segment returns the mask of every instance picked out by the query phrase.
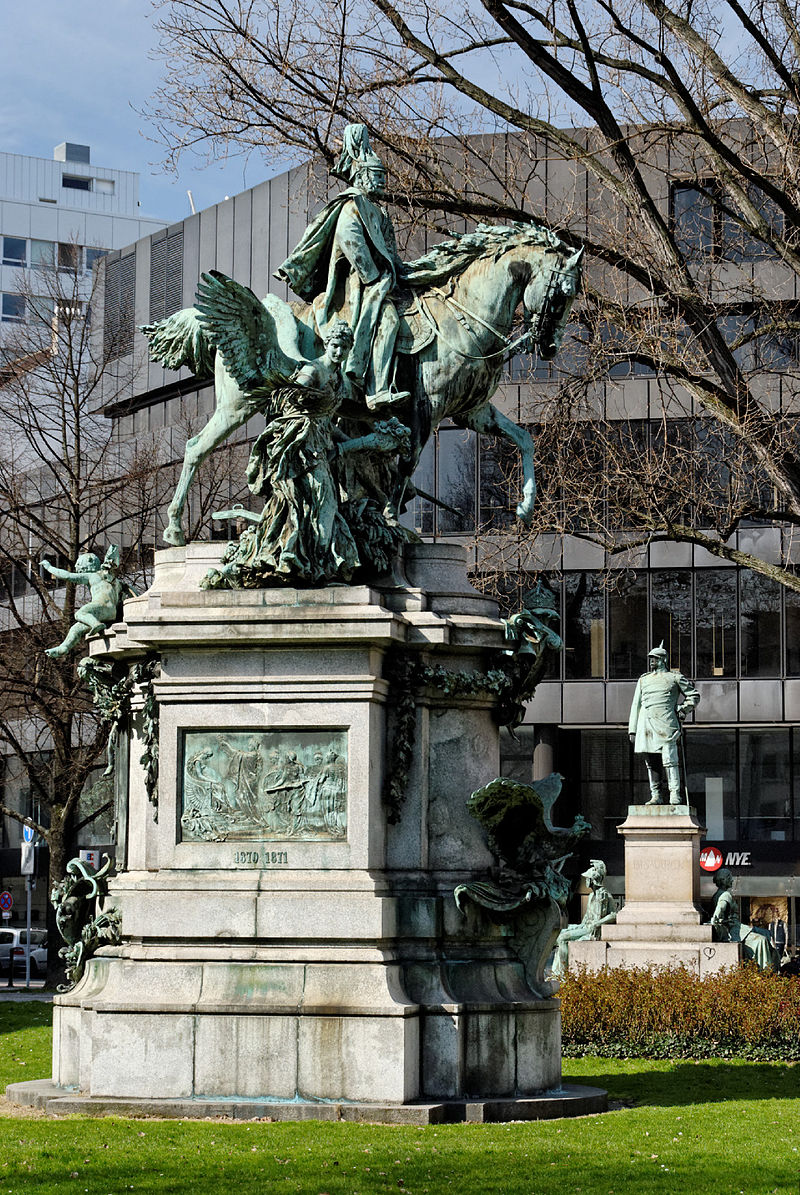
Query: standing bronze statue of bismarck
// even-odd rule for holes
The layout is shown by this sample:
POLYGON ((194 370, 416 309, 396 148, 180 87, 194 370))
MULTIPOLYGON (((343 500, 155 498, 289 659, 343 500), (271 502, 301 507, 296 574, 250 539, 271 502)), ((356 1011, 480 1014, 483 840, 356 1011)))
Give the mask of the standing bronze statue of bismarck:
POLYGON ((669 669, 667 653, 662 642, 660 646, 652 649, 648 655, 648 670, 637 682, 629 718, 629 736, 635 752, 645 756, 651 795, 648 805, 666 804, 665 781, 670 805, 683 805, 679 748, 683 731, 683 722, 688 712, 696 707, 701 697, 693 683, 678 671, 669 669))

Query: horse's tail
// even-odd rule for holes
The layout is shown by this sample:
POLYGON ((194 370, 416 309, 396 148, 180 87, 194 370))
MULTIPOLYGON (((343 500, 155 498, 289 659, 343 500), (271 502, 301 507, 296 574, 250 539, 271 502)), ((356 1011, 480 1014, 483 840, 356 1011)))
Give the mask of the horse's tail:
POLYGON ((154 323, 141 326, 140 330, 148 339, 151 358, 174 370, 186 366, 196 377, 213 377, 214 367, 215 347, 200 321, 200 314, 195 307, 178 311, 164 319, 154 323))

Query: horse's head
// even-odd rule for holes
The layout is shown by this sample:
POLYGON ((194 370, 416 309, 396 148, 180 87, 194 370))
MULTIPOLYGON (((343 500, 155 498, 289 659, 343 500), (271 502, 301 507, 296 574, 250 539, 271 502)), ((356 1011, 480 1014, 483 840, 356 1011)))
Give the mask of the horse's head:
POLYGON ((523 304, 525 324, 529 331, 531 345, 542 359, 551 360, 558 352, 572 305, 581 282, 581 264, 584 248, 569 255, 558 255, 558 264, 551 267, 547 264, 550 254, 545 257, 539 270, 534 269, 523 296, 523 304))

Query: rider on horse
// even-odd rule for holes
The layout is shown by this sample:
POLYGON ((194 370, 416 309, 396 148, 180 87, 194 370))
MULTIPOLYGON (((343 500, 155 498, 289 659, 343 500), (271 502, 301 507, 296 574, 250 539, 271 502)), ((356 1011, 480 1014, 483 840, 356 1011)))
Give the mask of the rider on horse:
POLYGON ((343 370, 372 410, 394 406, 409 398, 409 394, 393 390, 393 355, 399 320, 391 295, 397 283, 398 259, 394 230, 389 216, 375 201, 383 197, 387 175, 381 159, 371 150, 366 126, 359 124, 345 126, 342 154, 333 173, 351 184, 324 207, 306 230, 295 249, 275 274, 312 306, 317 329, 323 342, 334 321, 344 319, 353 330, 354 342, 343 370))

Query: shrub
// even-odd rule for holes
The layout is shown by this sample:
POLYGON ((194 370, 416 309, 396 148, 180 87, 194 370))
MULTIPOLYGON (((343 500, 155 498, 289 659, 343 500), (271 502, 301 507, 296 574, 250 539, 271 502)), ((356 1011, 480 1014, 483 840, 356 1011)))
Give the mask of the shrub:
POLYGON ((609 969, 594 973, 582 968, 570 973, 561 986, 562 1012, 562 1047, 565 1055, 601 1054, 618 1057, 634 1056, 659 1058, 740 1057, 755 1059, 800 1060, 800 978, 759 971, 753 963, 747 963, 701 980, 685 967, 609 969))

